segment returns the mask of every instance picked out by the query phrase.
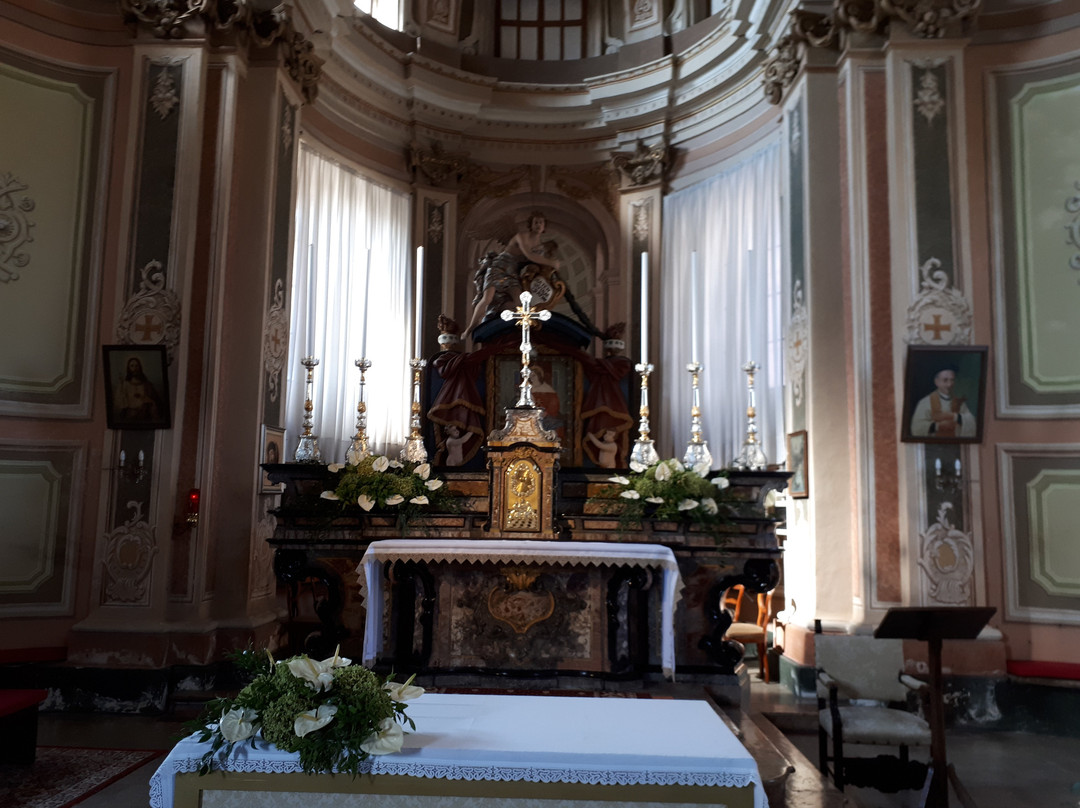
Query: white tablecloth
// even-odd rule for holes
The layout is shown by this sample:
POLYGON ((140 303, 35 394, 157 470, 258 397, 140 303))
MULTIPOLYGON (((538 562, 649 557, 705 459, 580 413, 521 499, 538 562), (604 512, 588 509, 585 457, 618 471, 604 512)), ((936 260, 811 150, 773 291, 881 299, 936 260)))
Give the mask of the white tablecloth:
MULTIPOLYGON (((372 773, 461 780, 581 783, 596 785, 677 785, 743 787, 753 784, 755 808, 768 808, 756 762, 706 702, 688 700, 429 694, 409 703, 407 713, 416 722, 416 730, 406 735, 404 748, 398 754, 368 758, 366 769, 372 773)), ((178 743, 151 778, 150 799, 151 808, 172 808, 175 774, 197 771, 199 760, 210 745, 198 743, 193 736, 178 743)), ((298 756, 259 741, 254 749, 242 744, 216 768, 238 772, 288 773, 301 771, 298 756)))
POLYGON ((664 675, 673 679, 675 664, 674 637, 674 610, 682 585, 677 562, 670 548, 653 544, 624 544, 605 542, 578 542, 475 540, 405 539, 371 542, 357 569, 367 612, 363 650, 363 664, 372 665, 383 646, 383 606, 381 565, 387 561, 459 562, 654 567, 662 569, 661 633, 661 659, 664 675))

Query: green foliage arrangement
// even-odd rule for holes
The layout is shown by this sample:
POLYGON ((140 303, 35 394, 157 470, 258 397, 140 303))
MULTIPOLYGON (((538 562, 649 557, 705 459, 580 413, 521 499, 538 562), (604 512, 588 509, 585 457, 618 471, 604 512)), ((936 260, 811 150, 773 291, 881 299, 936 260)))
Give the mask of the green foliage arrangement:
POLYGON ((592 500, 606 513, 618 514, 624 526, 640 522, 644 519, 687 522, 699 526, 716 537, 721 527, 729 523, 725 492, 730 484, 725 472, 721 471, 711 478, 708 467, 689 468, 673 457, 647 467, 637 463, 631 463, 630 475, 609 477, 611 485, 604 490, 603 496, 592 500))
POLYGON ((199 734, 199 741, 212 745, 200 762, 199 774, 208 774, 217 760, 229 757, 237 743, 255 745, 257 737, 285 751, 297 753, 305 773, 335 771, 358 775, 361 763, 371 755, 390 754, 401 750, 404 738, 403 724, 416 728, 405 712, 405 701, 423 695, 423 689, 412 685, 412 678, 401 685, 385 679, 337 654, 319 662, 302 654, 276 663, 268 652, 264 656, 245 651, 233 660, 254 679, 233 698, 211 700, 202 716, 189 727, 199 734))
POLYGON ((346 506, 355 505, 368 512, 374 510, 395 514, 402 526, 424 510, 444 512, 452 509, 453 499, 442 479, 432 476, 430 464, 392 460, 385 456, 369 456, 356 465, 332 464, 327 468, 338 476, 333 490, 322 491, 321 498, 339 502, 346 506))

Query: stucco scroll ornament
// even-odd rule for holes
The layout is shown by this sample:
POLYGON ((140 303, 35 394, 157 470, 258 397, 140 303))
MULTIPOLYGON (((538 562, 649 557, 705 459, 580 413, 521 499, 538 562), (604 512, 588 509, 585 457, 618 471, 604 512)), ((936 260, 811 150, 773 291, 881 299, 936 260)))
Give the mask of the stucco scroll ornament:
POLYGON ((795 280, 792 291, 792 310, 787 339, 785 362, 787 378, 791 380, 793 400, 796 406, 800 406, 803 400, 809 336, 808 325, 808 313, 803 298, 802 284, 800 280, 795 280))
POLYGON ((629 187, 638 187, 663 180, 665 171, 670 161, 668 147, 663 141, 649 147, 640 139, 633 152, 612 152, 612 165, 620 174, 629 187))
MULTIPOLYGON (((1080 181, 1073 183, 1078 192, 1066 200, 1065 207, 1067 212, 1073 215, 1072 220, 1066 225, 1067 237, 1067 243, 1073 247, 1080 249, 1080 181)), ((1075 252, 1070 256, 1069 265, 1071 269, 1080 271, 1080 252, 1075 252)), ((1080 283, 1080 277, 1077 282, 1080 283)))
POLYGON ((882 10, 891 17, 900 19, 908 25, 914 34, 926 38, 941 38, 949 27, 974 18, 981 8, 982 0, 876 0, 882 10))
POLYGON ((908 344, 957 345, 970 343, 973 318, 969 302, 961 292, 951 285, 950 276, 942 270, 940 260, 931 257, 920 267, 921 287, 907 312, 907 340, 908 344))
POLYGON ((949 520, 948 515, 953 506, 951 502, 943 502, 938 510, 937 521, 921 534, 921 551, 918 563, 926 575, 929 583, 929 595, 935 602, 952 605, 968 603, 971 599, 971 585, 974 568, 974 548, 971 535, 955 528, 949 520))
POLYGON ((170 113, 180 102, 172 76, 166 65, 162 65, 155 81, 149 101, 159 118, 164 121, 170 113))
POLYGON ((651 200, 644 200, 633 204, 633 220, 632 229, 634 242, 647 245, 651 227, 651 200))
POLYGON ((275 282, 273 297, 266 319, 263 353, 264 357, 264 368, 267 374, 267 381, 271 402, 277 401, 281 388, 281 376, 286 360, 289 329, 284 307, 283 281, 279 278, 275 282))
POLYGON ((117 340, 124 344, 164 344, 167 348, 170 361, 174 350, 179 341, 181 314, 181 305, 178 295, 166 286, 166 278, 159 261, 153 259, 140 270, 139 290, 127 300, 121 313, 117 328, 117 340))
POLYGON ((213 0, 119 0, 120 9, 126 18, 137 20, 150 26, 155 36, 162 38, 178 38, 183 36, 185 24, 207 13, 214 4, 213 0))
POLYGON ((424 150, 418 144, 413 143, 410 150, 410 163, 412 168, 434 186, 441 187, 452 185, 461 179, 468 170, 468 152, 448 152, 440 141, 432 141, 431 150, 424 150))
POLYGON ((181 309, 179 298, 174 291, 166 287, 166 277, 161 263, 153 259, 140 269, 139 290, 126 301, 117 326, 117 340, 125 344, 163 344, 167 347, 171 361, 172 353, 179 340, 181 309))
POLYGON ((937 78, 927 66, 919 81, 919 87, 916 93, 914 104, 917 111, 926 119, 927 123, 932 123, 933 119, 945 108, 945 102, 940 89, 937 78))
POLYGON ((444 233, 445 225, 443 212, 446 205, 433 205, 430 210, 428 219, 427 234, 429 239, 433 244, 437 244, 441 243, 444 233))
POLYGON ((142 502, 128 501, 127 506, 132 512, 132 517, 106 535, 103 564, 105 572, 105 603, 134 604, 145 604, 148 600, 148 584, 153 558, 157 551, 153 527, 142 518, 142 502))
POLYGON ((22 250, 23 246, 33 240, 30 230, 35 224, 27 215, 36 208, 34 200, 21 192, 28 190, 27 186, 10 173, 0 174, 0 282, 6 283, 20 278, 18 270, 28 266, 30 259, 29 254, 22 250))
POLYGON ((249 562, 249 593, 252 598, 268 597, 275 592, 276 582, 273 563, 273 549, 267 540, 273 537, 277 524, 277 519, 269 510, 276 498, 265 498, 265 509, 256 523, 249 562))
POLYGON ((793 11, 789 33, 781 38, 772 49, 764 68, 763 89, 767 101, 772 104, 780 104, 785 90, 793 84, 801 69, 809 46, 820 47, 832 47, 837 40, 837 29, 831 17, 806 11, 793 11))

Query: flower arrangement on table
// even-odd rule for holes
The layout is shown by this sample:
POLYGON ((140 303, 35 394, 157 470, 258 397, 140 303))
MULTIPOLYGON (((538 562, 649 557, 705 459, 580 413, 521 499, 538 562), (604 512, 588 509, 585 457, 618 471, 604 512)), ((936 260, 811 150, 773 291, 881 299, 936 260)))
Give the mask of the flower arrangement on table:
POLYGON ((606 513, 618 513, 624 526, 650 518, 658 520, 682 521, 697 525, 716 536, 720 527, 729 523, 724 492, 730 485, 725 472, 721 471, 710 478, 711 469, 705 464, 690 469, 677 459, 671 458, 648 466, 632 461, 629 475, 612 476, 602 498, 591 499, 606 513))
POLYGON ((452 499, 442 479, 432 476, 430 463, 404 462, 374 455, 365 458, 357 465, 331 464, 328 470, 337 475, 336 486, 331 490, 322 491, 321 497, 326 500, 339 501, 348 506, 355 504, 368 513, 374 509, 396 514, 402 526, 424 509, 443 511, 451 509, 452 499))
POLYGON ((254 679, 233 698, 211 700, 202 717, 188 726, 199 734, 199 741, 212 746, 200 761, 199 774, 210 773, 216 760, 228 758, 237 744, 255 744, 257 737, 285 751, 297 753, 305 773, 332 771, 359 774, 361 763, 371 755, 393 754, 402 748, 404 737, 403 723, 416 728, 405 712, 405 702, 423 695, 423 689, 412 684, 413 678, 399 685, 337 654, 319 662, 302 654, 276 663, 268 651, 264 657, 247 650, 232 659, 254 679))

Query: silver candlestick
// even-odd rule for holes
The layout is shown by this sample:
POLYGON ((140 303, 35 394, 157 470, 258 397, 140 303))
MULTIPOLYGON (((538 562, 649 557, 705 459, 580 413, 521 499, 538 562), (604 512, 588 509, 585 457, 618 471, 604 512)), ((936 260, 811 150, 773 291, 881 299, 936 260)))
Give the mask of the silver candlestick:
POLYGON ((295 461, 301 463, 321 463, 322 459, 317 437, 312 431, 313 425, 313 378, 314 368, 319 365, 319 360, 313 356, 306 356, 301 359, 301 363, 306 369, 304 416, 302 431, 294 456, 295 461))
POLYGON ((654 442, 650 437, 648 390, 649 377, 654 369, 654 365, 650 363, 640 363, 635 366, 635 371, 641 375, 641 382, 639 416, 639 437, 635 442, 630 455, 630 462, 648 467, 659 462, 659 456, 654 446, 654 442))
POLYGON ((686 366, 691 375, 692 389, 691 424, 691 436, 683 460, 684 465, 692 469, 704 463, 711 468, 712 462, 712 457, 706 442, 702 437, 699 377, 703 366, 698 362, 692 362, 686 366))
POLYGON ((365 458, 371 454, 366 431, 365 375, 372 365, 369 359, 361 358, 353 362, 360 371, 359 393, 357 409, 356 430, 349 447, 346 452, 346 462, 351 465, 357 465, 365 458))
POLYGON ((419 463, 423 463, 428 460, 428 456, 421 433, 421 371, 427 364, 426 360, 419 358, 412 358, 409 363, 413 373, 413 387, 410 424, 410 434, 400 453, 401 460, 419 463))
POLYGON ((751 359, 740 368, 748 375, 747 435, 739 455, 732 463, 732 468, 751 471, 766 471, 767 459, 758 437, 758 429, 756 423, 756 408, 754 384, 754 373, 762 368, 751 359))

